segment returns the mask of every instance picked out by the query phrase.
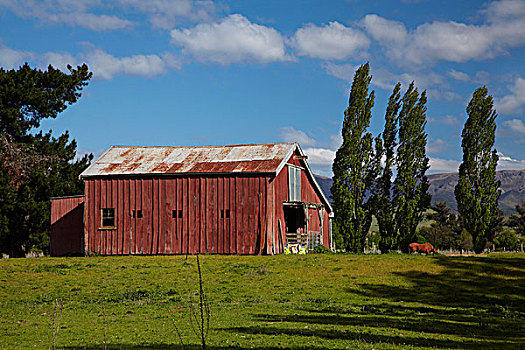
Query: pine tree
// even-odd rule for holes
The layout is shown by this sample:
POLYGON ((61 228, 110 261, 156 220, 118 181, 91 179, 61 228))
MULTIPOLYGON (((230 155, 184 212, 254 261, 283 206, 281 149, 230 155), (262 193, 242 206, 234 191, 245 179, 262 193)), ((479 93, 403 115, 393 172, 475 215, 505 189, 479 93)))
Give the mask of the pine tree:
POLYGON ((479 253, 485 249, 494 236, 493 228, 497 219, 497 209, 500 193, 498 189, 501 183, 495 180, 495 176, 498 159, 497 151, 493 148, 495 139, 496 121, 497 114, 494 108, 493 98, 489 95, 486 87, 481 87, 476 90, 466 110, 468 115, 462 133, 463 160, 459 168, 459 181, 455 188, 455 196, 464 227, 472 236, 474 252, 479 253))
POLYGON ((399 82, 395 87, 391 96, 390 96, 385 116, 385 126, 382 135, 382 139, 377 140, 377 153, 384 157, 384 165, 381 170, 381 174, 377 179, 374 189, 374 195, 373 199, 374 209, 374 214, 378 222, 380 238, 379 247, 382 253, 384 253, 397 248, 397 233, 395 229, 395 222, 394 209, 392 201, 392 186, 393 166, 394 166, 397 129, 396 121, 401 106, 400 95, 401 84, 399 82))
POLYGON ((426 155, 426 149, 427 135, 425 131, 426 121, 426 94, 424 90, 420 96, 412 81, 402 100, 402 107, 398 117, 399 133, 399 141, 396 160, 397 174, 394 184, 393 193, 393 204, 395 208, 395 230, 399 233, 398 248, 404 250, 415 239, 417 225, 422 220, 425 210, 430 206, 431 196, 427 193, 429 182, 425 174, 429 167, 429 159, 426 155))
POLYGON ((369 85, 372 78, 369 74, 369 63, 358 68, 355 74, 350 93, 348 108, 345 110, 342 131, 343 143, 337 152, 333 165, 333 178, 332 193, 336 224, 343 237, 344 249, 350 252, 363 252, 366 238, 372 221, 372 209, 366 198, 366 193, 372 185, 377 175, 378 161, 374 151, 372 134, 366 131, 370 123, 371 111, 374 104, 374 91, 369 93, 369 85))
POLYGON ((32 249, 39 249, 47 253, 49 248, 50 197, 78 194, 82 194, 83 186, 77 175, 90 164, 92 154, 76 160, 76 141, 70 141, 68 131, 55 139, 50 132, 33 134, 32 129, 39 128, 42 120, 48 118, 55 118, 71 104, 77 102, 81 95, 80 91, 92 76, 85 64, 74 69, 69 66, 70 74, 66 74, 50 66, 46 71, 31 68, 26 64, 17 70, 5 70, 0 68, 0 253, 5 253, 13 257, 20 257, 32 249))

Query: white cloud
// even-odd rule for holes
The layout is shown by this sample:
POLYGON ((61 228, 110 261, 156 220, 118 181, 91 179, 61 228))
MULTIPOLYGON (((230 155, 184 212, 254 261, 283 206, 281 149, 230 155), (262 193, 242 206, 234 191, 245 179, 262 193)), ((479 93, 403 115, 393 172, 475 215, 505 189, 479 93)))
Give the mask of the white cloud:
POLYGON ((288 142, 297 142, 303 147, 313 146, 317 145, 317 141, 309 136, 305 132, 296 129, 291 126, 284 126, 279 131, 279 136, 283 141, 288 142))
MULTIPOLYGON (((372 79, 371 84, 379 88, 391 91, 396 84, 400 81, 405 88, 413 81, 420 92, 426 89, 429 97, 433 99, 451 101, 463 100, 460 95, 449 89, 448 83, 444 77, 432 71, 418 71, 395 74, 383 67, 375 67, 372 71, 372 79)), ((359 67, 349 64, 336 64, 331 62, 327 62, 322 64, 327 73, 333 76, 348 82, 352 81, 355 70, 359 67)))
POLYGON ((525 160, 512 159, 514 158, 507 156, 506 157, 503 153, 499 152, 498 153, 499 159, 498 163, 497 170, 520 170, 525 169, 525 160))
POLYGON ((512 131, 519 134, 524 134, 525 136, 525 123, 520 119, 510 119, 512 120, 505 121, 503 124, 512 131))
POLYGON ((99 48, 86 44, 88 50, 75 56, 69 53, 49 52, 41 54, 16 50, 0 44, 0 66, 7 69, 16 68, 28 60, 42 69, 46 69, 49 64, 65 72, 68 72, 67 65, 76 66, 84 63, 88 64, 90 71, 92 71, 95 79, 106 80, 111 79, 117 75, 131 75, 149 78, 167 73, 171 69, 180 69, 182 65, 181 59, 170 53, 165 53, 160 55, 154 54, 146 55, 142 54, 120 57, 113 56, 99 48))
POLYGON ((490 22, 499 22, 522 17, 525 16, 525 2, 522 0, 505 0, 501 1, 496 1, 488 4, 486 9, 482 11, 487 17, 490 22))
POLYGON ((34 53, 17 50, 12 49, 3 45, 0 45, 0 67, 3 67, 5 69, 11 69, 19 67, 21 65, 26 61, 32 58, 34 55, 34 53))
POLYGON ((116 0, 123 8, 131 7, 141 12, 148 14, 151 23, 154 28, 167 29, 172 29, 175 25, 184 20, 199 21, 209 21, 212 17, 216 10, 215 4, 211 1, 202 1, 180 0, 175 1, 159 0, 150 0, 146 1, 140 0, 116 0))
POLYGON ((331 177, 332 175, 332 167, 333 161, 335 157, 336 152, 334 150, 323 148, 315 148, 312 147, 303 149, 304 153, 308 156, 308 162, 311 167, 313 172, 320 175, 331 177))
POLYGON ((452 69, 450 69, 447 74, 456 80, 464 82, 470 82, 471 80, 470 76, 467 74, 463 72, 452 69))
POLYGON ((440 89, 428 89, 427 91, 427 95, 429 99, 436 100, 442 100, 450 102, 457 101, 461 101, 463 100, 462 96, 455 92, 450 90, 440 89))
POLYGON ((444 115, 446 116, 438 117, 428 117, 428 120, 433 123, 448 125, 450 126, 461 125, 461 121, 460 120, 457 116, 449 115, 444 115))
POLYGON ((43 0, 39 1, 31 0, 0 0, 0 6, 6 7, 19 17, 26 18, 35 18, 44 23, 62 23, 72 26, 77 26, 97 31, 125 29, 135 26, 134 22, 117 16, 103 13, 112 11, 116 8, 134 14, 138 12, 147 15, 153 27, 163 29, 171 29, 177 24, 183 21, 209 21, 216 11, 216 6, 212 1, 206 0, 199 1, 185 0, 115 0, 111 1, 93 0, 43 0))
POLYGON ((328 25, 320 26, 309 24, 297 30, 293 37, 290 40, 290 45, 295 48, 298 55, 327 60, 341 60, 346 59, 353 55, 359 55, 368 48, 370 41, 365 34, 358 30, 347 27, 337 22, 330 22, 328 25))
POLYGON ((94 74, 94 78, 106 80, 111 79, 117 75, 134 75, 149 78, 167 73, 168 68, 173 68, 172 57, 170 56, 163 57, 155 54, 143 55, 142 54, 122 57, 116 57, 100 49, 96 48, 80 56, 81 60, 87 63, 94 74))
POLYGON ((0 0, 0 6, 6 7, 18 16, 24 18, 35 18, 43 22, 52 23, 64 23, 73 26, 83 27, 91 30, 100 31, 122 29, 133 27, 133 22, 113 15, 97 14, 89 12, 90 8, 102 6, 102 1, 78 0, 74 1, 58 0, 31 1, 25 0, 0 0))
POLYGON ((265 63, 291 60, 286 53, 283 38, 279 32, 272 28, 252 23, 246 18, 239 14, 233 14, 216 23, 203 23, 189 29, 175 29, 171 31, 171 43, 183 48, 183 52, 192 56, 200 61, 220 63, 225 65, 233 63, 252 62, 265 63))
POLYGON ((334 134, 329 134, 330 141, 327 143, 322 143, 317 141, 306 133, 291 126, 288 126, 280 128, 279 133, 280 139, 286 142, 298 142, 301 146, 304 152, 308 157, 308 162, 315 174, 332 177, 332 165, 336 152, 335 150, 340 146, 341 136, 334 134))
POLYGON ((430 157, 429 164, 430 164, 430 168, 428 172, 429 174, 436 173, 442 173, 457 172, 459 168, 460 162, 455 160, 450 160, 432 157, 430 157))
POLYGON ((351 64, 337 64, 329 62, 327 63, 323 63, 322 66, 328 74, 333 76, 346 82, 351 82, 355 72, 360 66, 355 66, 351 64))
POLYGON ((434 139, 429 141, 427 145, 426 150, 428 154, 438 154, 450 148, 451 146, 449 143, 439 138, 434 140, 434 139))
POLYGON ((384 44, 385 45, 391 45, 403 43, 406 39, 408 33, 404 24, 400 22, 386 19, 381 17, 374 14, 366 15, 361 22, 362 25, 366 30, 375 40, 384 44))
POLYGON ((133 22, 115 16, 103 15, 97 15, 90 13, 64 13, 53 15, 47 17, 50 21, 60 23, 65 23, 72 26, 78 26, 97 31, 102 31, 124 29, 129 28, 133 26, 133 22))
POLYGON ((45 69, 50 64, 54 67, 59 69, 64 72, 68 72, 67 65, 76 66, 80 64, 80 60, 69 53, 47 52, 38 58, 40 68, 45 69))
MULTIPOLYGON (((525 20, 525 2, 505 0, 491 3, 486 9, 480 12, 486 17, 487 22, 479 25, 451 21, 443 22, 438 21, 421 24, 414 29, 405 33, 406 29, 402 23, 390 20, 374 15, 369 15, 364 18, 361 23, 371 37, 375 39, 386 51, 386 55, 393 58, 399 65, 406 66, 418 65, 423 66, 432 65, 439 61, 462 62, 473 60, 482 60, 506 53, 508 49, 525 45, 525 28, 523 24, 525 20)), ((466 79, 463 74, 459 79, 466 79)))
POLYGON ((315 148, 312 147, 304 149, 304 153, 308 156, 308 163, 312 165, 312 166, 327 167, 327 166, 331 167, 335 158, 336 151, 330 149, 322 148, 315 148))
POLYGON ((522 113, 522 108, 525 104, 525 79, 518 77, 514 82, 514 84, 508 87, 511 92, 510 94, 500 99, 496 100, 496 108, 498 112, 503 114, 518 113, 522 113))
POLYGON ((427 23, 417 27, 415 31, 411 33, 411 37, 407 42, 406 48, 400 50, 400 57, 399 58, 415 64, 424 64, 441 60, 446 61, 459 62, 463 62, 474 59, 493 57, 496 43, 488 27, 484 26, 469 25, 451 21, 449 22, 439 22, 427 23))

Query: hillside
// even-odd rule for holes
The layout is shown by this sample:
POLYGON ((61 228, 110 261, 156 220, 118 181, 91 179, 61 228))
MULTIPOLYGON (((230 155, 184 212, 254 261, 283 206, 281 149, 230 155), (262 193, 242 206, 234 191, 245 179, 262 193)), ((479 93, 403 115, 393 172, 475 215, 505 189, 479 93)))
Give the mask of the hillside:
MULTIPOLYGON (((516 204, 525 203, 525 170, 505 170, 503 171, 498 171, 496 175, 497 179, 501 181, 501 189, 502 193, 500 197, 499 204, 500 209, 507 215, 514 214, 516 204)), ((446 173, 444 174, 437 174, 429 175, 430 185, 429 192, 432 196, 432 202, 446 201, 452 209, 456 210, 457 206, 454 195, 454 188, 458 180, 458 173, 446 173)), ((316 175, 316 179, 324 192, 329 199, 330 190, 332 182, 331 178, 316 175)))
MULTIPOLYGON (((497 180, 501 181, 501 195, 499 201, 499 207, 506 215, 515 214, 515 204, 525 203, 525 170, 506 170, 504 171, 497 171, 496 176, 497 180)), ((430 185, 429 192, 432 196, 432 202, 442 201, 446 201, 449 206, 455 210, 458 208, 454 196, 454 188, 458 180, 458 173, 448 173, 446 174, 441 174, 429 175, 430 185)))

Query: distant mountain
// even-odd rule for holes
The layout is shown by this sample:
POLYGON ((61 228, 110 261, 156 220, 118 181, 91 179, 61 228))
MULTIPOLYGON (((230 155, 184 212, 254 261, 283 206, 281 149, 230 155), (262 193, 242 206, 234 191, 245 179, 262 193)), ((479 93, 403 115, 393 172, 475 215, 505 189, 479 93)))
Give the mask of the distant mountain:
MULTIPOLYGON (((499 199, 499 208, 507 215, 516 213, 515 206, 518 204, 525 203, 525 170, 505 170, 496 172, 496 179, 501 181, 501 195, 499 199)), ((446 201, 449 207, 457 211, 457 205, 454 194, 454 189, 458 181, 458 173, 448 173, 446 174, 436 174, 428 176, 430 183, 429 192, 432 196, 432 202, 446 201)))
MULTIPOLYGON (((525 203, 525 170, 505 170, 496 172, 496 178, 501 181, 501 189, 502 193, 499 200, 499 208, 507 215, 516 213, 515 208, 516 204, 525 203)), ((454 194, 454 189, 458 181, 458 173, 446 173, 444 174, 438 174, 428 175, 430 183, 429 192, 432 196, 432 202, 445 201, 453 210, 457 210, 457 205, 454 194)), ((315 175, 316 179, 326 196, 331 202, 330 194, 330 190, 332 183, 332 179, 327 177, 315 175)))
POLYGON ((314 176, 317 182, 321 188, 326 197, 330 202, 331 204, 332 200, 331 195, 332 178, 314 174, 314 176))

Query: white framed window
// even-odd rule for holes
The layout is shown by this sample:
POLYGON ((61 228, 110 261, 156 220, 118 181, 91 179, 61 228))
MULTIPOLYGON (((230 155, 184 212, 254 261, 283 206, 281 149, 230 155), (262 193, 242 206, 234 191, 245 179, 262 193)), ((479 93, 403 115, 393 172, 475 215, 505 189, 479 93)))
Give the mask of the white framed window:
POLYGON ((288 200, 291 201, 301 201, 301 168, 292 165, 288 165, 288 180, 289 178, 288 185, 289 183, 288 200))

